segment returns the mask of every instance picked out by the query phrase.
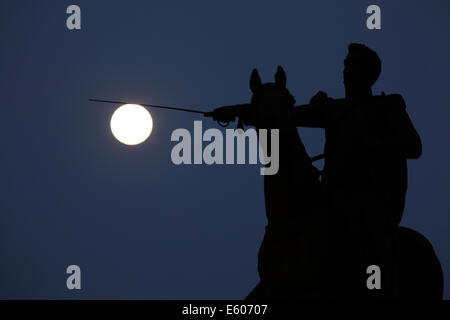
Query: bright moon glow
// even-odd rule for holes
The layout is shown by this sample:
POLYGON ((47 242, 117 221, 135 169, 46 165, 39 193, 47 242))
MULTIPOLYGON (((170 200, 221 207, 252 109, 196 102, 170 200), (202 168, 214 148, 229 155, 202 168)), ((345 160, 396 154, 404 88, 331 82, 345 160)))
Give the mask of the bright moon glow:
POLYGON ((111 129, 114 137, 122 143, 128 145, 136 145, 142 143, 150 136, 153 126, 153 121, 150 114, 147 109, 139 105, 133 104, 127 104, 118 108, 114 113, 111 119, 111 129))

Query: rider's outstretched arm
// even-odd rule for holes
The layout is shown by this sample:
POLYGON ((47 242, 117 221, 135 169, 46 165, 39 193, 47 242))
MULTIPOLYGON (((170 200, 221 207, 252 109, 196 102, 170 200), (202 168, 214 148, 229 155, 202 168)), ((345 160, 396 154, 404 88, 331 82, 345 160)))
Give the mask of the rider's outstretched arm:
POLYGON ((315 104, 302 105, 293 107, 291 113, 291 118, 295 126, 305 127, 324 128, 327 126, 328 120, 328 106, 324 103, 313 103, 315 104))
MULTIPOLYGON (((291 119, 295 126, 308 127, 325 128, 327 124, 329 116, 329 108, 328 103, 313 103, 313 104, 297 106, 292 107, 291 112, 291 119)), ((235 121, 238 116, 244 124, 248 126, 255 126, 255 108, 250 104, 241 104, 243 105, 226 106, 215 109, 210 115, 213 119, 217 121, 230 122, 235 121)))
POLYGON ((326 93, 320 90, 316 95, 311 98, 310 103, 306 105, 294 106, 292 109, 292 114, 291 118, 295 126, 303 127, 326 128, 330 122, 332 107, 339 101, 328 97, 326 93))
MULTIPOLYGON (((310 104, 291 107, 290 119, 295 126, 307 127, 324 128, 328 126, 332 108, 338 100, 330 99, 325 93, 320 91, 311 99, 310 104)), ((217 121, 229 122, 234 121, 238 116, 245 125, 255 126, 256 122, 256 115, 257 109, 252 104, 240 104, 242 105, 226 106, 215 109, 210 115, 217 121)))

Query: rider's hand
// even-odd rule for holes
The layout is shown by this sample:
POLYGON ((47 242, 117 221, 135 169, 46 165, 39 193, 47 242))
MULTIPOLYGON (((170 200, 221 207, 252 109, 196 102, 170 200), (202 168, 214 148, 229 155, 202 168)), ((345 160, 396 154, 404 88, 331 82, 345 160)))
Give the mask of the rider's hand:
POLYGON ((210 114, 208 115, 210 116, 216 121, 224 122, 228 122, 235 121, 236 116, 237 118, 237 113, 236 106, 223 106, 225 107, 220 107, 216 109, 210 114))

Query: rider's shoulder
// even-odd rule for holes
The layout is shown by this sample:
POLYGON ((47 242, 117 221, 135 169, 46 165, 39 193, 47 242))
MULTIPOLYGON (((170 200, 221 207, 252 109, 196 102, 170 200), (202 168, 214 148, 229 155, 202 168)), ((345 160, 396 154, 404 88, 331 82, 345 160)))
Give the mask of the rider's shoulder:
POLYGON ((396 93, 392 94, 385 94, 383 91, 380 95, 374 96, 375 100, 382 105, 387 107, 392 108, 403 110, 406 109, 406 104, 401 94, 396 93))

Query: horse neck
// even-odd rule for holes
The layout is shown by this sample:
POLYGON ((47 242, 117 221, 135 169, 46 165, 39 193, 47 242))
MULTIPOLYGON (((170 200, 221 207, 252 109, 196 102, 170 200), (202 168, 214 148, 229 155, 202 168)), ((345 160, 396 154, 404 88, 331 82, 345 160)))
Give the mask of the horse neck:
MULTIPOLYGON (((279 149, 280 167, 282 163, 283 164, 295 165, 301 163, 305 161, 310 161, 309 157, 302 141, 295 126, 287 126, 279 129, 279 149)), ((270 148, 270 143, 271 139, 270 130, 268 130, 267 137, 267 144, 270 148)))

